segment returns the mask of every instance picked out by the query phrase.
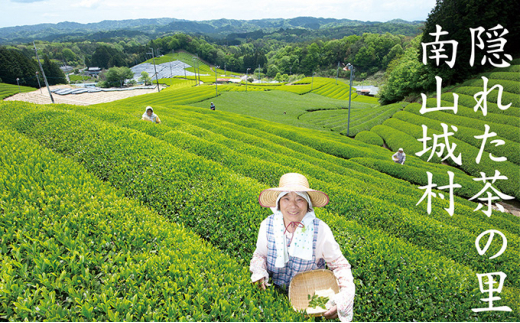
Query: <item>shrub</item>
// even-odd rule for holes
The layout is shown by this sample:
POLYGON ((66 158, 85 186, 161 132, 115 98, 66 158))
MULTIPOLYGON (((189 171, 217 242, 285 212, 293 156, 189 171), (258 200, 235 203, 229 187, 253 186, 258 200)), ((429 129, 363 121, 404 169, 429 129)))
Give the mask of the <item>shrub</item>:
MULTIPOLYGON (((460 153, 462 156, 462 163, 459 167, 476 178, 481 178, 480 173, 483 172, 488 176, 493 176, 498 168, 500 173, 507 176, 509 180, 500 180, 494 183, 494 186, 498 187, 502 192, 520 198, 520 174, 518 171, 518 166, 508 161, 497 163, 490 160, 485 154, 478 165, 475 161, 479 152, 479 148, 474 147, 456 138, 450 137, 449 142, 457 145, 455 153, 455 157, 460 153)), ((423 131, 421 126, 402 121, 396 118, 385 121, 384 125, 390 126, 396 129, 407 129, 407 132, 417 139, 423 138, 423 131)), ((432 138, 433 134, 438 132, 428 129, 428 136, 432 138)), ((422 150, 422 144, 421 147, 414 148, 413 154, 422 150)), ((451 165, 456 165, 450 157, 446 161, 451 165)), ((428 158, 430 153, 426 153, 420 158, 428 158)), ((445 148, 442 158, 448 153, 445 148)))
MULTIPOLYGON (((520 151, 520 143, 515 142, 495 136, 487 140, 484 152, 494 153, 492 154, 497 157, 503 156, 507 157, 510 162, 520 165, 520 154, 515 153, 520 151), (497 147, 489 142, 496 139, 504 140, 505 144, 497 147)), ((437 133, 442 133, 443 129, 441 125, 441 122, 408 112, 404 111, 400 111, 394 115, 394 118, 398 119, 417 125, 426 125, 429 129, 433 129, 437 130, 437 133)), ((476 139, 475 136, 480 136, 484 134, 485 129, 477 129, 460 126, 452 137, 456 138, 471 145, 480 150, 482 143, 482 139, 476 139)), ((482 158, 488 158, 486 153, 482 158)))
MULTIPOLYGON (((484 129, 484 125, 487 124, 490 126, 492 131, 496 132, 499 136, 516 142, 520 142, 520 132, 518 131, 518 127, 476 119, 439 111, 435 111, 424 114, 424 115, 431 119, 437 120, 448 124, 478 129, 484 129)), ((413 103, 406 107, 404 111, 410 112, 419 115, 421 115, 419 111, 421 108, 421 104, 413 103)), ((434 104, 434 99, 428 99, 429 104, 434 104)))
MULTIPOLYGON (((487 105, 488 111, 485 117, 481 111, 475 111, 474 109, 476 102, 472 96, 463 94, 459 94, 457 115, 458 115, 481 120, 488 120, 493 122, 516 126, 520 123, 520 109, 513 107, 511 107, 506 110, 499 109, 496 103, 488 102, 487 105)), ((441 96, 443 106, 453 106, 453 97, 452 93, 446 93, 441 96)), ((437 105, 432 99, 427 99, 427 106, 434 107, 437 105)), ((450 111, 441 111, 443 112, 450 113, 450 111)))
MULTIPOLYGON (((511 93, 503 91, 501 97, 501 103, 504 107, 511 103, 511 106, 518 109, 520 106, 520 99, 519 95, 515 93, 511 93)), ((457 88, 457 93, 460 93, 469 95, 474 96, 475 94, 483 91, 483 87, 466 87, 465 86, 457 88)), ((494 103, 498 103, 498 90, 496 89, 487 94, 487 101, 494 103)), ((493 86, 488 85, 488 90, 493 86)), ((520 80, 516 83, 520 85, 520 80)))
MULTIPOLYGON (((253 249, 260 218, 256 197, 259 191, 267 186, 228 170, 233 164, 232 159, 226 159, 226 168, 173 146, 178 138, 174 132, 168 142, 143 134, 147 131, 168 136, 155 125, 141 122, 139 131, 121 128, 78 113, 64 111, 72 107, 60 109, 37 108, 28 105, 16 115, 0 114, 2 119, 60 153, 75 158, 84 166, 128 195, 140 200, 175 221, 181 221, 231 254, 248 259, 253 249)), ((479 295, 474 272, 468 268, 422 247, 434 248, 476 268, 495 269, 495 263, 479 256, 472 248, 474 242, 467 230, 481 231, 481 225, 475 225, 475 218, 466 218, 467 227, 463 229, 444 224, 425 216, 417 216, 425 210, 422 204, 417 214, 395 204, 390 209, 388 202, 368 196, 358 197, 347 189, 316 180, 317 185, 330 188, 337 197, 331 210, 343 210, 342 215, 321 209, 320 216, 336 230, 335 235, 345 254, 359 273, 355 271, 356 283, 359 288, 356 306, 364 313, 364 319, 379 319, 393 317, 410 320, 414 317, 437 317, 458 320, 473 318, 470 308, 478 307, 479 295), (392 232, 392 237, 370 227, 381 226, 385 231, 392 232), (366 225, 349 222, 346 218, 365 221, 366 225), (439 248, 438 242, 448 243, 450 247, 439 248), (437 306, 424 306, 424 301, 437 306), (418 247, 404 239, 416 242, 418 247)), ((200 153, 217 159, 229 152, 211 144, 204 149, 204 141, 186 140, 179 144, 197 148, 200 153)), ((510 258, 501 259, 500 266, 514 278, 518 245, 513 240, 510 258)), ((495 320, 513 320, 511 313, 491 313, 489 317, 495 320)), ((511 290, 506 286, 504 299, 518 307, 511 290)), ((181 123, 174 122, 175 127, 169 128, 165 130, 173 131, 189 129, 181 123)), ((195 119, 205 119, 193 114, 201 109, 185 109, 195 119)), ((226 114, 218 113, 213 116, 205 115, 211 121, 226 114)), ((244 123, 247 118, 241 119, 229 114, 228 118, 244 123)), ((398 199, 409 205, 416 201, 398 199)), ((255 174, 261 176, 263 163, 255 174)), ((465 212, 471 212, 470 208, 462 207, 465 212)), ((459 219, 445 219, 454 223, 459 219)), ((239 169, 240 162, 233 169, 239 169)))
POLYGON ((86 172, 84 168, 18 135, 0 131, 0 156, 2 162, 0 186, 3 193, 0 197, 3 215, 0 219, 0 257, 1 261, 0 318, 18 321, 181 321, 185 320, 208 321, 262 321, 304 320, 303 316, 293 311, 286 298, 271 290, 259 293, 256 287, 250 284, 250 272, 234 259, 217 250, 182 226, 169 221, 136 202, 123 197, 121 193, 86 172))
MULTIPOLYGON (((520 94, 520 82, 505 80, 489 79, 488 82, 488 88, 490 88, 494 86, 495 85, 500 85, 503 87, 504 91, 510 92, 511 93, 520 94)), ((463 85, 470 87, 476 87, 480 88, 479 92, 483 90, 483 79, 473 79, 466 81, 463 85)), ((504 100, 502 101, 506 101, 508 100, 504 100)), ((507 101, 506 104, 508 104, 507 101)))
POLYGON ((383 146, 384 143, 382 138, 374 132, 368 131, 360 131, 355 137, 356 140, 359 140, 366 143, 379 146, 383 146))
POLYGON ((29 92, 36 90, 36 89, 31 87, 25 86, 20 86, 9 84, 4 83, 0 83, 0 100, 4 100, 3 99, 16 94, 20 92, 22 93, 29 92))

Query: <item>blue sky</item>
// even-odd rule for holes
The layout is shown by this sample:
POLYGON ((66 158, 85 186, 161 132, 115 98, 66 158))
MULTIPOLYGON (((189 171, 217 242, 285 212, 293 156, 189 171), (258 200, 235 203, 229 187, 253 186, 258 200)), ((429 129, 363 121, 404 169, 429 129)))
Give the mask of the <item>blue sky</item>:
POLYGON ((207 20, 225 18, 247 20, 266 18, 292 18, 300 16, 308 16, 328 18, 343 18, 367 21, 386 21, 398 18, 411 21, 416 20, 425 20, 435 4, 435 0, 358 0, 354 1, 336 0, 261 0, 257 1, 213 0, 193 0, 189 1, 169 0, 158 0, 154 1, 140 0, 0 0, 2 10, 0 14, 0 27, 4 27, 68 21, 83 23, 98 22, 104 20, 116 20, 146 18, 159 18, 164 17, 194 20, 207 20))

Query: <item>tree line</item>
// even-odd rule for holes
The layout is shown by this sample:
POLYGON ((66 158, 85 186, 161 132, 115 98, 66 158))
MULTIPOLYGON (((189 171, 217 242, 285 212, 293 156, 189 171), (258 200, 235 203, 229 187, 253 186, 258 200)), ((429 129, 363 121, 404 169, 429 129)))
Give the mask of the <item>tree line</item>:
MULTIPOLYGON (((138 39, 130 38, 120 39, 116 42, 67 42, 61 43, 37 42, 42 54, 61 65, 96 67, 107 69, 113 67, 128 67, 136 65, 150 58, 149 52, 152 47, 158 55, 180 50, 184 50, 198 56, 210 64, 218 65, 234 72, 246 73, 248 67, 253 73, 259 66, 266 76, 273 78, 278 74, 332 75, 336 74, 338 62, 342 64, 349 63, 356 65, 358 78, 363 78, 385 68, 394 57, 401 54, 411 37, 400 35, 366 33, 360 36, 353 35, 339 39, 317 39, 313 41, 290 43, 268 38, 261 38, 230 46, 224 45, 205 35, 193 36, 183 32, 140 43, 138 39)), ((26 45, 8 46, 3 48, 19 50, 26 58, 34 59, 34 51, 31 44, 26 45)), ((345 77, 347 73, 340 69, 340 76, 345 77)))
MULTIPOLYGON (((165 53, 175 50, 185 50, 198 56, 208 62, 228 69, 232 71, 245 73, 248 68, 252 70, 260 66, 268 77, 275 77, 278 73, 285 74, 301 74, 310 75, 314 73, 321 75, 335 75, 338 63, 343 64, 350 63, 356 66, 359 76, 363 78, 386 68, 393 59, 403 53, 412 37, 401 35, 393 35, 389 33, 379 34, 366 33, 360 36, 353 35, 340 39, 324 40, 320 39, 313 41, 298 43, 288 43, 267 39, 260 39, 238 45, 228 46, 211 43, 204 37, 194 37, 184 34, 177 34, 156 39, 150 42, 148 46, 156 48, 165 53)), ((347 76, 343 71, 341 76, 347 76)))
MULTIPOLYGON (((493 67, 489 60, 510 62, 504 54, 510 55, 514 58, 520 56, 520 21, 518 17, 520 8, 516 0, 492 0, 488 1, 470 0, 463 1, 453 0, 439 0, 431 11, 425 24, 423 33, 415 38, 405 52, 395 58, 388 66, 385 76, 385 85, 380 92, 380 101, 385 104, 402 100, 408 97, 411 100, 420 97, 420 93, 434 92, 436 88, 435 76, 441 77, 443 81, 443 86, 457 84, 482 72, 493 67), (455 54, 456 59, 454 66, 449 66, 443 58, 438 66, 434 59, 427 59, 427 65, 423 64, 423 47, 421 43, 428 44, 436 41, 435 36, 437 25, 441 27, 443 32, 449 33, 440 37, 438 41, 457 41, 457 50, 453 52, 449 45, 445 44, 448 61, 455 54), (491 40, 491 44, 499 38, 506 40, 501 52, 499 47, 482 48, 476 47, 479 42, 477 35, 472 42, 470 28, 476 29, 481 27, 484 31, 481 37, 484 44, 491 40), (474 51, 474 65, 470 66, 471 52, 474 51), (499 49, 496 53, 498 60, 493 54, 487 51, 499 49), (482 64, 485 55, 487 63, 482 64)), ((433 55, 427 52, 427 56, 433 55)))
MULTIPOLYGON (((19 50, 0 47, 0 82, 12 84, 17 84, 34 87, 39 87, 38 79, 43 87, 44 83, 40 68, 36 60, 28 57, 21 53, 19 50)), ((43 60, 42 67, 45 73, 49 85, 62 84, 66 84, 67 81, 64 74, 57 64, 51 60, 47 54, 43 54, 43 60)))

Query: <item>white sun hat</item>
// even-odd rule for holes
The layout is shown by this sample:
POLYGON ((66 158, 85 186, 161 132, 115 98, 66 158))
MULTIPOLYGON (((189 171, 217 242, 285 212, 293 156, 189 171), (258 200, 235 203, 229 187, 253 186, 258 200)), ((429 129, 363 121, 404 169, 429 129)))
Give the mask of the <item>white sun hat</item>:
POLYGON ((280 178, 279 187, 266 189, 261 192, 259 196, 259 202, 262 207, 276 207, 276 201, 280 192, 306 192, 310 197, 313 207, 322 207, 328 204, 329 198, 327 194, 321 191, 310 189, 308 181, 306 177, 297 173, 287 173, 280 178))

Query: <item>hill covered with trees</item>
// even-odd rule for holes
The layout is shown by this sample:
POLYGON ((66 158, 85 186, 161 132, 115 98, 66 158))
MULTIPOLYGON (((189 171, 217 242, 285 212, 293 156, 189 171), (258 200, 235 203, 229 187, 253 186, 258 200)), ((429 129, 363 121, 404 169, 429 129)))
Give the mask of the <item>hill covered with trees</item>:
POLYGON ((55 24, 42 24, 0 28, 0 44, 13 44, 29 42, 36 39, 48 41, 82 41, 86 40, 105 41, 111 38, 137 37, 149 40, 169 34, 179 32, 199 35, 203 34, 221 40, 223 44, 234 45, 241 43, 243 39, 256 39, 268 36, 274 39, 289 41, 309 40, 318 37, 340 38, 354 34, 360 35, 365 32, 378 33, 390 32, 412 36, 418 33, 422 22, 414 21, 394 20, 386 22, 366 22, 357 20, 309 17, 297 17, 289 19, 270 19, 248 20, 221 19, 201 21, 193 21, 171 18, 118 20, 107 20, 96 23, 83 24, 72 22, 63 22, 55 24))

